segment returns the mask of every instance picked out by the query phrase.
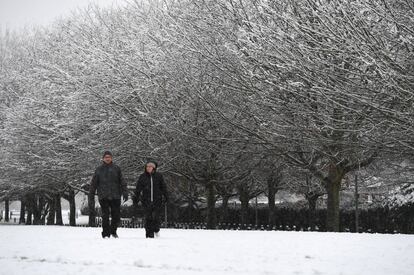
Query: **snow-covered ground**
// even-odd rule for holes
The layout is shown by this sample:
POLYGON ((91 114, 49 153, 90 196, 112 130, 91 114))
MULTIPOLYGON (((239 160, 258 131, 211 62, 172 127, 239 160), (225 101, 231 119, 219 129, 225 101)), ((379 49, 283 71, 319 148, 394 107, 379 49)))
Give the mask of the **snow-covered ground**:
POLYGON ((396 235, 332 233, 286 232, 186 230, 163 229, 159 239, 145 239, 143 229, 119 229, 120 239, 101 239, 100 228, 45 226, 28 226, 0 225, 0 274, 10 275, 17 274, 43 275, 52 274, 112 274, 255 274, 325 274, 374 275, 387 274, 410 275, 414 274, 414 235, 396 235))

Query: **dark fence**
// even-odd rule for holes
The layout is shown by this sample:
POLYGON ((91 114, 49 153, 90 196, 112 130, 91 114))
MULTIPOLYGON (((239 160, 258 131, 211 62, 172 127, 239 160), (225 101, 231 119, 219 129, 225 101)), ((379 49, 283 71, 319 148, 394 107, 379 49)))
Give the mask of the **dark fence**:
MULTIPOLYGON (((217 210, 217 217, 219 221, 214 228, 220 230, 265 230, 270 231, 274 230, 287 231, 325 231, 326 209, 318 209, 314 213, 310 213, 308 209, 295 209, 281 208, 276 210, 274 216, 274 224, 269 226, 269 220, 268 209, 265 208, 257 209, 250 208, 248 212, 247 223, 243 224, 240 223, 240 209, 230 209, 226 214, 225 218, 221 217, 221 212, 217 210)), ((414 205, 410 204, 397 209, 379 208, 361 210, 359 214, 359 232, 376 233, 395 233, 414 234, 414 205)), ((206 229, 205 214, 204 210, 192 211, 191 218, 186 212, 175 209, 176 212, 169 213, 168 218, 169 221, 175 221, 167 224, 163 223, 163 227, 181 229, 206 229)), ((355 223, 355 212, 343 210, 340 215, 340 231, 345 232, 356 232, 355 223)), ((142 228, 144 224, 143 220, 134 217, 130 218, 123 215, 120 226, 128 228, 142 228)), ((99 216, 96 220, 97 226, 101 226, 101 219, 99 216)), ((127 211, 123 211, 124 214, 133 212, 127 211)), ((163 216, 161 220, 165 220, 163 216)))
MULTIPOLYGON (((274 228, 281 230, 326 231, 326 209, 318 209, 312 213, 307 209, 277 208, 272 219, 273 223, 269 222, 269 210, 266 208, 255 209, 249 207, 246 223, 241 225, 240 209, 231 209, 226 213, 226 217, 223 217, 223 213, 217 208, 217 218, 219 230, 228 228, 228 223, 234 228, 236 223, 240 229, 256 228, 260 229, 274 228)), ((392 209, 386 208, 362 209, 359 213, 359 232, 386 233, 395 233, 414 234, 414 204, 408 204, 401 207, 392 209)), ((169 215, 169 220, 176 221, 180 224, 203 223, 206 216, 204 210, 198 211, 193 210, 190 217, 186 211, 179 211, 177 216, 169 215)), ((351 210, 341 210, 340 215, 340 231, 345 232, 356 232, 355 219, 355 211, 351 210)))
MULTIPOLYGON (((326 231, 325 223, 326 217, 326 209, 319 209, 312 213, 307 209, 277 208, 272 219, 273 223, 269 223, 269 212, 267 208, 261 208, 255 209, 250 207, 247 213, 246 223, 241 223, 240 209, 232 208, 223 213, 220 208, 216 208, 217 222, 213 228, 220 230, 265 230, 270 231, 274 230, 287 231, 326 231)), ((414 204, 407 204, 398 208, 391 209, 387 208, 362 209, 359 214, 359 232, 376 233, 393 233, 414 234, 414 204)), ((163 227, 181 229, 207 229, 205 209, 191 209, 168 206, 168 224, 163 223, 163 227)), ((121 210, 122 217, 120 227, 131 228, 141 228, 145 225, 142 218, 144 215, 143 210, 130 207, 123 207, 121 210)), ((351 210, 342 210, 340 214, 340 232, 356 232, 355 223, 355 212, 351 210)), ((15 215, 10 221, 10 223, 18 223, 18 219, 15 215)), ((96 225, 101 226, 101 217, 96 217, 96 225)), ((160 220, 164 221, 166 217, 162 216, 160 220)), ((82 223, 80 226, 88 226, 82 223)))

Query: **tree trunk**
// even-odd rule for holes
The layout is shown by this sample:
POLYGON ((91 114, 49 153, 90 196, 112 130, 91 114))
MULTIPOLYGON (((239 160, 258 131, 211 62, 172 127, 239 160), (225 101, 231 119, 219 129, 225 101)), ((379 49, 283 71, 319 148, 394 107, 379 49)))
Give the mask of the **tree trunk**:
POLYGON ((94 196, 88 196, 88 203, 89 215, 88 226, 92 227, 96 227, 96 223, 95 219, 96 219, 95 201, 94 196))
POLYGON ((9 203, 10 203, 8 198, 6 199, 5 200, 5 216, 4 218, 5 222, 9 222, 9 203))
POLYGON ((61 204, 61 196, 58 194, 57 194, 54 199, 55 205, 56 219, 56 225, 63 225, 62 213, 61 204))
POLYGON ((187 220, 188 222, 192 222, 193 220, 193 204, 192 199, 189 198, 188 200, 187 213, 187 220))
POLYGON ((41 225, 45 225, 46 223, 46 217, 47 213, 46 208, 46 204, 45 200, 43 196, 40 196, 39 198, 39 202, 38 206, 40 214, 40 223, 41 225))
POLYGON ((25 212, 26 208, 25 201, 24 199, 21 199, 21 203, 20 212, 19 224, 25 224, 25 212))
POLYGON ((38 206, 38 200, 39 200, 36 195, 29 195, 27 198, 27 202, 28 212, 26 224, 30 224, 37 225, 41 224, 41 213, 38 206))
POLYGON ((195 203, 193 202, 195 201, 193 198, 194 191, 193 188, 193 184, 192 184, 188 181, 186 181, 186 182, 188 189, 187 191, 189 196, 187 198, 187 204, 188 202, 187 211, 187 221, 189 222, 193 222, 193 211, 195 203))
POLYGON ((25 222, 26 225, 31 225, 32 223, 33 216, 32 209, 30 208, 28 208, 28 212, 26 220, 26 224, 25 222))
POLYGON ((278 191, 281 187, 282 179, 283 179, 282 172, 282 167, 280 166, 273 170, 272 172, 267 179, 267 189, 268 205, 269 209, 268 218, 268 223, 271 228, 276 224, 276 223, 275 216, 276 218, 275 211, 276 207, 275 206, 275 197, 278 191))
POLYGON ((268 223, 271 228, 276 224, 275 213, 275 196, 271 197, 269 197, 269 202, 268 200, 269 208, 268 219, 268 223))
POLYGON ((55 199, 53 196, 52 198, 48 199, 49 213, 48 212, 47 223, 45 224, 50 225, 54 225, 55 223, 56 210, 55 209, 55 199))
POLYGON ((247 193, 242 189, 240 189, 239 192, 239 198, 241 202, 240 221, 242 228, 245 229, 247 224, 248 224, 248 220, 249 202, 249 197, 247 193))
POLYGON ((268 182, 268 195, 267 193, 268 199, 268 206, 269 210, 268 215, 268 223, 271 228, 275 225, 275 196, 277 192, 271 182, 268 182))
POLYGON ((207 184, 207 229, 215 229, 216 227, 216 213, 215 209, 216 199, 216 194, 215 185, 213 182, 209 181, 207 184))
POLYGON ((340 217, 339 207, 340 199, 340 190, 341 184, 344 174, 342 170, 338 167, 333 164, 331 164, 328 177, 326 184, 327 193, 328 197, 327 204, 327 215, 326 228, 328 232, 340 232, 340 223, 339 225, 340 217))
POLYGON ((230 196, 223 196, 222 200, 222 204, 221 211, 222 212, 221 217, 221 223, 225 223, 228 222, 228 202, 230 198, 230 196))
POLYGON ((69 224, 71 226, 76 226, 76 209, 75 194, 74 190, 71 189, 69 192, 68 199, 70 207, 69 224))
POLYGON ((316 196, 307 196, 306 198, 308 202, 308 224, 311 229, 311 230, 315 230, 315 226, 316 208, 316 203, 319 197, 319 196, 314 195, 316 196))
POLYGON ((26 225, 30 225, 34 222, 32 221, 33 217, 33 200, 31 195, 27 195, 25 199, 26 199, 26 207, 28 211, 26 221, 26 225))
POLYGON ((70 207, 69 216, 69 225, 72 226, 76 226, 76 210, 75 197, 75 193, 73 189, 70 189, 67 194, 63 194, 63 198, 69 202, 69 209, 70 207))
POLYGON ((33 201, 32 207, 33 217, 33 224, 35 225, 37 225, 41 224, 42 220, 42 214, 39 210, 38 204, 38 200, 36 197, 33 201))
POLYGON ((359 233, 359 200, 358 183, 358 176, 359 175, 355 174, 355 232, 358 233, 359 233))
POLYGON ((327 189, 328 198, 327 203, 327 218, 326 227, 328 232, 339 232, 339 194, 340 186, 337 182, 333 182, 328 184, 327 189))

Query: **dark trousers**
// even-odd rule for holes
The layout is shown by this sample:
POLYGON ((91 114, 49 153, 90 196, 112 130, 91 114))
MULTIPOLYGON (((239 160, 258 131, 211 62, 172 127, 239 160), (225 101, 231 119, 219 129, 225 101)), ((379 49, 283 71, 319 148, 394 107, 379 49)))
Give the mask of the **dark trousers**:
POLYGON ((150 206, 145 207, 145 223, 146 237, 154 237, 154 233, 156 233, 160 231, 160 222, 161 206, 152 205, 148 205, 150 206))
POLYGON ((119 199, 100 199, 99 202, 101 207, 102 213, 102 220, 103 236, 108 236, 111 234, 116 234, 117 228, 119 224, 120 220, 120 210, 121 200, 119 199), (111 225, 109 222, 109 218, 111 214, 111 225))

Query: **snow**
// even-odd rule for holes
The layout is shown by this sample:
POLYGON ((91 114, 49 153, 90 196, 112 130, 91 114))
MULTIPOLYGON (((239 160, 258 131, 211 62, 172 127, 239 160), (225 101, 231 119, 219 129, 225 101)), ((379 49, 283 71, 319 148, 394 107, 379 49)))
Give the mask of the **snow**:
POLYGON ((339 274, 348 275, 414 274, 414 235, 404 235, 294 232, 181 230, 170 229, 162 229, 160 239, 145 239, 143 229, 132 229, 120 228, 118 232, 120 239, 101 239, 100 228, 45 226, 32 226, 0 225, 0 274, 29 274, 34 275, 55 274, 167 274, 285 274, 339 274))

